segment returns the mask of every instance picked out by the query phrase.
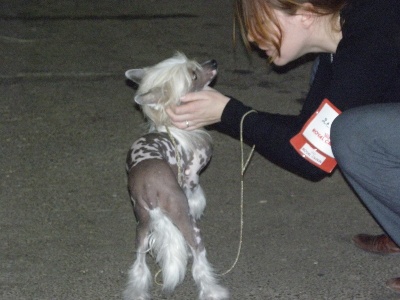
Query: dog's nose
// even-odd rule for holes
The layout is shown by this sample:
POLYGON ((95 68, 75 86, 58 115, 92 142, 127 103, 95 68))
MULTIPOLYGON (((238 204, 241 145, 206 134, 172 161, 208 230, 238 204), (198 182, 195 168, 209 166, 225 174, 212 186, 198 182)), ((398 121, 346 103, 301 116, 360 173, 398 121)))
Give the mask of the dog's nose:
POLYGON ((212 66, 212 67, 217 68, 218 66, 218 64, 216 60, 214 59, 213 58, 210 62, 212 66))

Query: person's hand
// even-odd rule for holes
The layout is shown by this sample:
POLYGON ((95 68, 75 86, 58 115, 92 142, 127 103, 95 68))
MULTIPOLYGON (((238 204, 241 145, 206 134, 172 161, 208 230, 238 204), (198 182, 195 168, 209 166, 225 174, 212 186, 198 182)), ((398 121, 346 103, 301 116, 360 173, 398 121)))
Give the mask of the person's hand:
POLYGON ((205 87, 202 91, 189 93, 181 98, 181 105, 177 106, 173 106, 166 110, 171 119, 173 125, 181 129, 193 130, 204 126, 219 122, 223 111, 230 98, 209 87, 205 87))

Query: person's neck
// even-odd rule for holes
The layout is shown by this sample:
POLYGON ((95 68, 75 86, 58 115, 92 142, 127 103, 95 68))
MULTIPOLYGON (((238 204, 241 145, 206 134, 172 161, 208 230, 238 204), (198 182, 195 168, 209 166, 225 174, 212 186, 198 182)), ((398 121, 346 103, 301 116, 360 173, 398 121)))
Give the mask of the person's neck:
POLYGON ((335 53, 339 43, 342 38, 342 33, 340 23, 340 16, 333 22, 331 16, 327 15, 328 16, 322 16, 316 21, 314 29, 314 35, 313 33, 314 38, 311 46, 312 52, 320 52, 335 53))

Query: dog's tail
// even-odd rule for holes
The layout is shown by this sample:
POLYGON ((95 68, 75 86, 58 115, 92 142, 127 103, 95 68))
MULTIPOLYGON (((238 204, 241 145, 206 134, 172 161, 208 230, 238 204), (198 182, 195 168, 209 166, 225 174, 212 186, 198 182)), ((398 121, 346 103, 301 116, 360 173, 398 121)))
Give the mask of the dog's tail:
POLYGON ((183 281, 185 275, 188 256, 186 242, 180 231, 178 229, 170 220, 167 216, 166 217, 158 207, 157 209, 150 210, 151 226, 151 233, 149 239, 149 243, 151 250, 156 256, 156 260, 161 268, 163 279, 163 288, 164 292, 169 293, 173 291, 177 285, 183 281))

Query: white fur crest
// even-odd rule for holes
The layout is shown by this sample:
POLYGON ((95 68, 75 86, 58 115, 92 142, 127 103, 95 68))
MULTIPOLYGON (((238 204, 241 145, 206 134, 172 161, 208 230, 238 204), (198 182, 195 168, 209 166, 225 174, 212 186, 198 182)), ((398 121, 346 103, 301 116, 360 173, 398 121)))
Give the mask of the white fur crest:
POLYGON ((125 76, 140 85, 135 95, 135 102, 140 105, 146 118, 151 122, 150 126, 151 130, 161 126, 170 126, 171 123, 165 111, 170 105, 180 105, 180 98, 188 92, 200 90, 210 83, 216 75, 216 62, 201 65, 197 62, 193 60, 189 60, 184 54, 177 52, 174 56, 159 63, 151 67, 140 69, 131 69, 125 72, 125 76))

